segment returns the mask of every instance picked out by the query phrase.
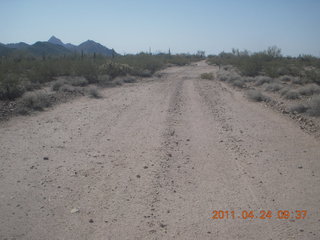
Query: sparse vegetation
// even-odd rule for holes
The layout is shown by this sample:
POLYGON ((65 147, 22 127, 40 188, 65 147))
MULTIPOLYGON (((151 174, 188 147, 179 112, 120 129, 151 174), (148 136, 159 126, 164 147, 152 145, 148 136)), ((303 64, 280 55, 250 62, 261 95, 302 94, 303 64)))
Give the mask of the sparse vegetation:
POLYGON ((267 83, 271 83, 273 81, 272 78, 265 76, 257 76, 255 79, 255 84, 256 86, 260 86, 267 83))
POLYGON ((40 87, 40 85, 45 83, 55 81, 52 85, 52 90, 57 91, 65 84, 78 87, 82 87, 93 83, 97 83, 101 86, 108 86, 112 80, 119 76, 126 77, 123 82, 132 82, 134 78, 129 78, 125 76, 149 77, 157 71, 171 64, 184 65, 204 58, 196 55, 179 54, 181 55, 161 54, 154 55, 143 53, 135 55, 129 55, 109 57, 97 55, 81 55, 77 54, 60 57, 49 56, 45 58, 40 57, 20 56, 14 56, 0 59, 0 100, 13 100, 21 96, 27 91, 31 91, 40 87))
POLYGON ((213 73, 203 73, 200 75, 201 79, 213 80, 214 78, 213 73))
POLYGON ((303 104, 299 103, 300 104, 294 105, 289 109, 291 113, 292 112, 301 113, 305 113, 308 109, 308 107, 303 104))
POLYGON ((264 85, 266 91, 272 92, 276 92, 282 89, 283 87, 281 84, 277 83, 268 83, 264 85))
POLYGON ((102 98, 102 97, 101 93, 100 93, 98 88, 96 87, 90 87, 88 91, 89 96, 92 98, 97 98, 95 99, 101 98, 102 98))
POLYGON ((308 106, 308 108, 307 113, 311 115, 311 116, 315 116, 319 117, 320 115, 320 96, 316 96, 312 98, 308 106))
POLYGON ((59 79, 57 80, 52 83, 52 87, 51 87, 53 91, 59 91, 61 87, 65 84, 65 81, 61 79, 59 79))
POLYGON ((241 88, 245 88, 246 87, 245 83, 243 79, 238 79, 232 82, 232 84, 233 86, 241 88))
POLYGON ((300 94, 296 91, 292 90, 290 90, 286 92, 282 95, 287 99, 298 99, 300 98, 300 94))
POLYGON ((320 86, 319 86, 315 84, 310 84, 306 85, 302 87, 297 90, 300 94, 306 96, 310 96, 316 94, 320 94, 320 86))
POLYGON ((249 90, 247 93, 248 98, 253 101, 259 102, 264 101, 266 102, 270 100, 270 98, 262 94, 260 91, 256 90, 249 90))
POLYGON ((24 94, 21 98, 18 103, 18 111, 23 114, 25 114, 31 111, 32 110, 41 111, 46 108, 50 106, 51 106, 50 97, 50 96, 47 92, 43 91, 40 91, 36 92, 29 92, 24 94))
POLYGON ((283 57, 280 49, 275 46, 273 46, 262 52, 251 53, 247 50, 241 51, 235 49, 230 53, 223 52, 218 55, 213 55, 209 56, 208 61, 209 63, 224 66, 231 65, 237 68, 243 76, 253 76, 264 75, 273 78, 279 78, 283 81, 296 81, 297 84, 302 83, 320 83, 320 59, 309 55, 302 55, 298 57, 283 57))

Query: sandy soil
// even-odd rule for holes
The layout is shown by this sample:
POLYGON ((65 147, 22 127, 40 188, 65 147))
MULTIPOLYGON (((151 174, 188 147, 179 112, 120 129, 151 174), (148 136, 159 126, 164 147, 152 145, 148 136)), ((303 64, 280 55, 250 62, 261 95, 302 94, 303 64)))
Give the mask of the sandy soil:
POLYGON ((122 87, 103 90, 104 99, 89 99, 84 97, 32 116, 17 117, 0 124, 0 239, 76 239, 263 239, 320 239, 320 144, 318 140, 304 132, 289 118, 258 103, 249 102, 241 93, 220 82, 199 79, 199 74, 217 69, 202 62, 192 66, 167 68, 160 79, 126 85, 122 87), (308 210, 306 219, 294 219, 294 214, 288 219, 277 219, 277 210, 308 210), (242 211, 252 211, 258 216, 261 210, 272 210, 273 216, 269 219, 240 219, 242 211), (235 211, 236 219, 211 219, 213 210, 235 211))

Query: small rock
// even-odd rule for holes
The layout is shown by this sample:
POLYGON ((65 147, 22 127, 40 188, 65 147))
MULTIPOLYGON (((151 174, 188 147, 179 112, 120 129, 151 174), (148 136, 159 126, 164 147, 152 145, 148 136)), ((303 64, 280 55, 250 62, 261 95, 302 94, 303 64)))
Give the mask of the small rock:
POLYGON ((49 157, 43 157, 43 160, 49 160, 49 157))
POLYGON ((76 213, 80 212, 80 209, 76 208, 74 208, 69 212, 73 214, 76 213))
POLYGON ((300 169, 304 168, 302 166, 298 166, 299 170, 300 169))
POLYGON ((90 218, 89 223, 93 223, 94 221, 95 220, 91 219, 90 218))
POLYGON ((164 228, 168 225, 161 223, 160 223, 160 227, 163 228, 164 228))
POLYGON ((142 177, 140 175, 136 175, 137 179, 138 178, 142 177))

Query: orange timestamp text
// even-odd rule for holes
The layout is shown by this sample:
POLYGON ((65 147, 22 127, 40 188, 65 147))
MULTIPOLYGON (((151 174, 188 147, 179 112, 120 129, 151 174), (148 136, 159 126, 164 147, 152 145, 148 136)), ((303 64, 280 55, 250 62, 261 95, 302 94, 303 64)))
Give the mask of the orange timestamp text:
POLYGON ((250 219, 257 219, 266 220, 274 218, 277 219, 305 219, 307 216, 307 210, 296 210, 292 211, 288 210, 279 210, 275 211, 267 210, 243 210, 238 212, 234 211, 213 210, 215 211, 212 211, 212 215, 211 219, 215 220, 230 219, 245 219, 243 220, 250 219))

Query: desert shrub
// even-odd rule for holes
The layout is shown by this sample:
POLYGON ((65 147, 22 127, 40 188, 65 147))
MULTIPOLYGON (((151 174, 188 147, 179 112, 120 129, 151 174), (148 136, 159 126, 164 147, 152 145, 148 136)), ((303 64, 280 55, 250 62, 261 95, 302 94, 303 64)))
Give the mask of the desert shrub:
POLYGON ((246 87, 245 83, 243 79, 238 79, 232 82, 232 84, 233 86, 241 88, 245 88, 246 87))
POLYGON ((302 85, 307 84, 308 80, 309 79, 297 77, 293 77, 292 79, 292 83, 299 85, 302 85))
POLYGON ((256 86, 260 86, 266 83, 268 83, 272 82, 273 79, 269 77, 265 76, 257 76, 255 79, 255 84, 256 86))
POLYGON ((100 98, 102 97, 101 93, 100 93, 98 88, 96 87, 90 87, 88 91, 89 96, 92 98, 100 98))
POLYGON ((288 110, 291 112, 303 113, 307 111, 308 109, 308 107, 302 104, 296 104, 298 105, 294 105, 288 110))
POLYGON ((18 108, 20 113, 26 113, 30 111, 31 110, 35 110, 40 111, 47 107, 51 106, 50 96, 47 92, 43 91, 40 91, 36 92, 28 92, 24 94, 18 102, 18 108))
POLYGON ((136 78, 135 78, 131 76, 127 76, 125 77, 121 80, 125 83, 132 83, 136 82, 136 78))
POLYGON ((247 96, 250 100, 258 102, 265 101, 269 101, 270 99, 270 98, 262 94, 260 91, 256 90, 250 90, 247 92, 247 96))
POLYGON ((106 74, 102 75, 99 75, 98 78, 98 84, 102 87, 107 87, 111 85, 112 80, 110 76, 106 74))
POLYGON ((296 91, 292 90, 287 91, 285 94, 284 92, 284 96, 283 94, 284 98, 289 99, 293 99, 291 100, 295 99, 299 99, 300 98, 300 94, 296 91))
POLYGON ((27 77, 24 82, 23 80, 21 84, 21 85, 23 89, 25 89, 27 91, 31 91, 37 89, 39 89, 41 87, 40 83, 37 82, 33 82, 29 80, 28 79, 27 77))
POLYGON ((148 78, 146 77, 151 77, 152 76, 152 72, 150 70, 146 69, 145 70, 141 70, 136 73, 137 76, 143 77, 148 78))
POLYGON ((61 86, 59 90, 59 91, 64 92, 73 93, 78 92, 78 88, 75 87, 67 84, 65 84, 61 86))
POLYGON ((213 73, 203 73, 200 75, 201 79, 206 79, 210 80, 214 79, 213 73))
POLYGON ((266 91, 275 92, 276 92, 282 89, 283 87, 281 84, 277 83, 268 83, 264 85, 266 91))
POLYGON ((287 75, 283 75, 285 76, 282 76, 278 79, 281 81, 286 82, 290 82, 291 81, 291 77, 287 75))
POLYGON ((59 91, 61 87, 65 84, 65 81, 63 79, 59 79, 55 81, 52 83, 51 89, 54 91, 59 91))
POLYGON ((287 94, 287 92, 291 91, 290 90, 290 87, 286 87, 282 88, 279 92, 281 96, 283 96, 287 94))
POLYGON ((123 84, 122 79, 118 78, 117 78, 113 81, 113 85, 117 86, 121 86, 123 84))
POLYGON ((21 77, 17 74, 8 74, 1 79, 0 80, 0 99, 3 100, 13 100, 18 97, 19 97, 26 91, 22 84, 21 77))
POLYGON ((316 117, 320 116, 320 96, 316 96, 312 98, 308 106, 308 108, 307 113, 311 115, 312 116, 318 116, 316 117))
POLYGON ((297 90, 300 94, 306 96, 310 96, 316 94, 320 94, 320 86, 319 86, 315 84, 309 84, 307 85, 302 87, 297 90))
POLYGON ((82 77, 72 77, 69 81, 69 83, 73 86, 78 86, 83 87, 89 84, 88 80, 86 78, 82 77))
POLYGON ((253 77, 245 77, 243 78, 244 82, 254 82, 255 80, 255 78, 253 77))

